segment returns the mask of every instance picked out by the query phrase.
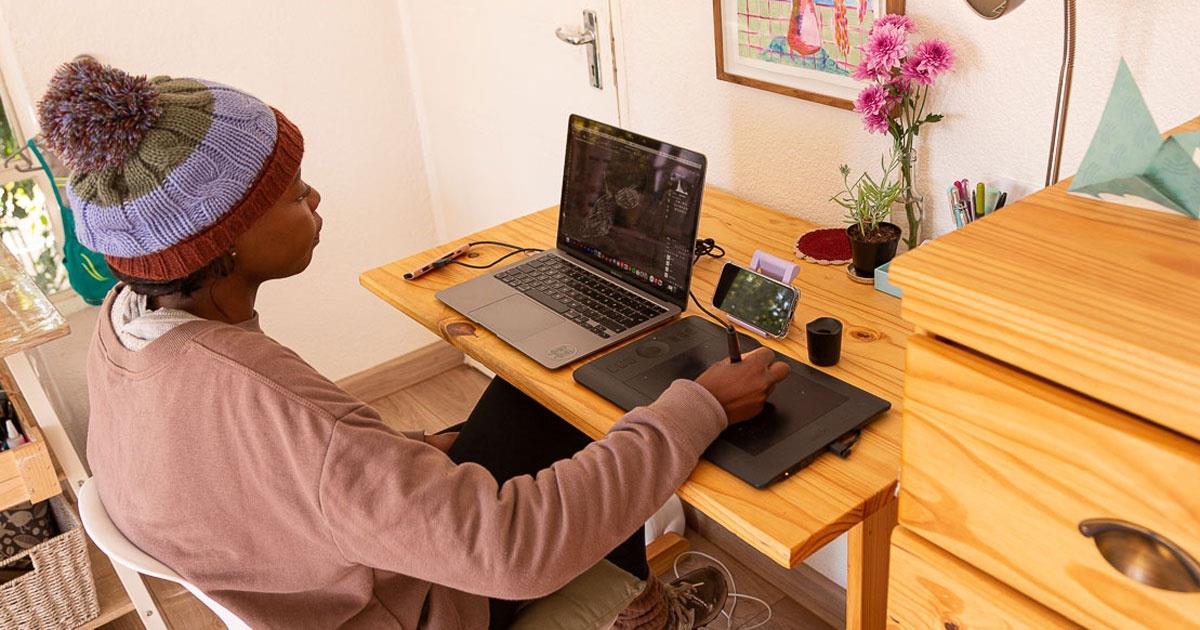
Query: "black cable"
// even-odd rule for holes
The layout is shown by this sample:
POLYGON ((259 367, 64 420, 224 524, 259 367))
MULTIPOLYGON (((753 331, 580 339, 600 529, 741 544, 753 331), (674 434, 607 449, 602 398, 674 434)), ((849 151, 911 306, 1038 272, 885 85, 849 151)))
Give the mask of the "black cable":
MULTIPOLYGON (((527 249, 531 249, 498 241, 486 240, 479 241, 473 241, 468 243, 468 245, 473 247, 479 245, 494 245, 516 250, 527 249)), ((539 249, 534 251, 543 251, 539 249)))
POLYGON ((522 253, 533 252, 540 252, 544 250, 533 248, 520 248, 510 252, 490 263, 485 265, 476 265, 462 262, 458 260, 451 260, 445 261, 449 264, 454 264, 475 269, 487 269, 493 267, 498 264, 511 257, 522 253))
MULTIPOLYGON (((698 239, 695 244, 695 248, 693 266, 703 257, 707 256, 715 259, 719 259, 725 256, 726 251, 711 238, 704 239, 698 239)), ((714 314, 705 307, 698 299, 693 292, 689 290, 689 295, 696 306, 703 312, 728 330, 734 330, 733 325, 724 319, 714 314)))
POLYGON ((726 251, 711 238, 704 239, 698 239, 695 244, 695 254, 694 263, 698 261, 700 257, 707 256, 718 259, 724 257, 726 251))
POLYGON ((478 265, 467 263, 454 259, 445 259, 434 263, 435 269, 450 264, 454 264, 475 269, 487 269, 493 267, 498 264, 511 257, 522 253, 539 252, 544 251, 536 248, 527 248, 498 241, 486 240, 468 242, 468 247, 475 247, 481 245, 492 245, 509 248, 514 250, 490 263, 485 265, 478 265))

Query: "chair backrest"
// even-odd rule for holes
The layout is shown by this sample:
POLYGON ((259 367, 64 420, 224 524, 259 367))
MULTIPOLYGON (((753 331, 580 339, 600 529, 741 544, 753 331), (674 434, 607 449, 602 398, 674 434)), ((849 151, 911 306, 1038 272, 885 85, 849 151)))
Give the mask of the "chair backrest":
POLYGON ((138 548, 125 537, 112 521, 100 498, 94 477, 86 481, 78 493, 80 515, 85 531, 98 548, 113 562, 143 574, 177 583, 183 586, 219 617, 230 630, 250 630, 249 626, 227 609, 207 596, 167 566, 138 548))

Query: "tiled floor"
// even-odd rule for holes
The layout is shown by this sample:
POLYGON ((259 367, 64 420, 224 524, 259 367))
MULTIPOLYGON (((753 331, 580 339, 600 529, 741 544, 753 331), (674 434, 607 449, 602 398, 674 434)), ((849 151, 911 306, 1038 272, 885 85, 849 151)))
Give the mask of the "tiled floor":
MULTIPOLYGON (((397 430, 421 430, 432 433, 466 419, 489 381, 487 377, 470 367, 462 366, 370 403, 379 411, 385 422, 397 430)), ((787 597, 780 591, 694 532, 689 532, 688 537, 694 549, 719 558, 733 574, 738 591, 759 597, 771 605, 774 615, 763 628, 824 630, 830 627, 809 611, 787 597)), ((175 628, 218 630, 222 627, 218 620, 192 596, 173 584, 151 579, 151 586, 160 602, 160 608, 175 628)), ((759 603, 741 600, 734 611, 732 628, 740 628, 760 622, 765 618, 765 612, 759 603)), ((110 630, 129 630, 143 627, 134 614, 105 626, 110 630)), ((680 570, 685 572, 702 558, 686 557, 680 563, 680 570)), ((709 626, 720 629, 726 628, 724 617, 709 626)), ((661 577, 669 580, 670 574, 661 577)))

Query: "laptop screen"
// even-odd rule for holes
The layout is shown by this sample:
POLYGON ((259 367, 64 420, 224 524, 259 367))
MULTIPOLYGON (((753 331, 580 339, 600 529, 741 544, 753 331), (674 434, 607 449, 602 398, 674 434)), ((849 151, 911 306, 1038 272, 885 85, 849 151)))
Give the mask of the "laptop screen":
POLYGON ((706 165, 703 155, 575 115, 570 116, 560 211, 557 246, 625 281, 663 299, 686 308, 706 165))

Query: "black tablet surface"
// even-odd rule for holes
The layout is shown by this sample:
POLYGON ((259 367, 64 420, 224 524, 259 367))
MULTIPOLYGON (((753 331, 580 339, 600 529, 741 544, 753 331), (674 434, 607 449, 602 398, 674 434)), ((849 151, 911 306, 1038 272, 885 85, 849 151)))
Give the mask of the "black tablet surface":
MULTIPOLYGON (((891 407, 889 402, 778 352, 776 357, 790 366, 791 374, 775 388, 762 415, 724 430, 703 456, 758 489, 807 466, 835 440, 860 427, 891 407)), ((678 320, 641 339, 609 353, 575 370, 574 379, 625 410, 650 403, 677 378, 694 378, 710 365, 728 355, 725 329, 696 315, 678 320)), ((751 337, 739 335, 743 354, 761 345, 751 337)))

